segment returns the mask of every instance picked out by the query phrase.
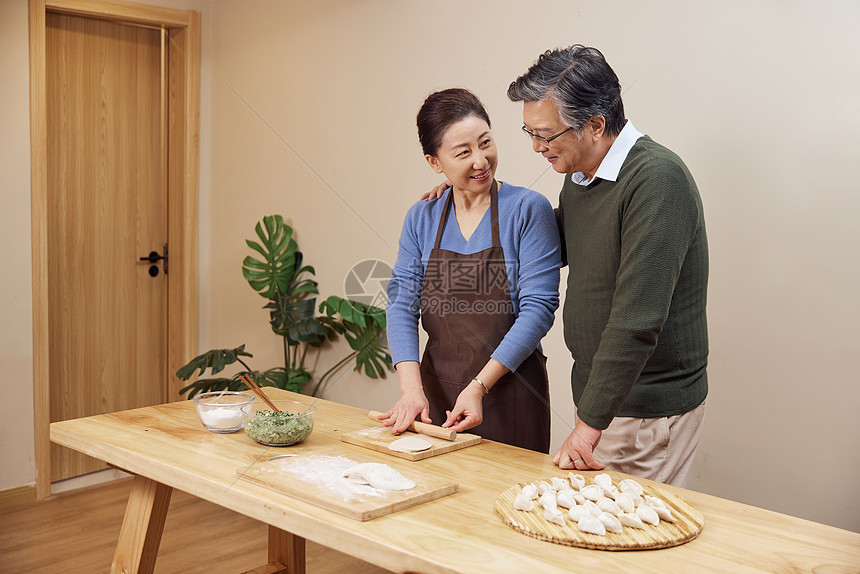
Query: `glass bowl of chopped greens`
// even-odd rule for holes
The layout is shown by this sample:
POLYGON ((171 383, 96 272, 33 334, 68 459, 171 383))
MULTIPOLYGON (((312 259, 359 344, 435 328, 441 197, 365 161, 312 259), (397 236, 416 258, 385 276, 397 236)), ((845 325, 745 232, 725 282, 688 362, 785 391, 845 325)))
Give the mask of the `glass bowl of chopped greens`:
POLYGON ((201 422, 206 429, 216 433, 231 433, 240 430, 243 425, 243 418, 242 407, 251 404, 254 400, 254 396, 248 393, 229 391, 216 391, 198 394, 193 397, 201 422))
POLYGON ((306 439, 312 432, 316 407, 299 401, 283 400, 272 401, 280 412, 275 412, 269 407, 259 403, 243 405, 242 409, 245 433, 256 442, 268 446, 285 446, 298 443, 306 439))

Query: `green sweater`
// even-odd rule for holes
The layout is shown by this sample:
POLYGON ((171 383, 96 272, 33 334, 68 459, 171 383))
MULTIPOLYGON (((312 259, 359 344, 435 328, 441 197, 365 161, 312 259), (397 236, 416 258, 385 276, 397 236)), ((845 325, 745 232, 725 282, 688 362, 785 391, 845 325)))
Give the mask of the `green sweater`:
POLYGON ((703 402, 707 394, 707 352, 706 296, 708 275, 708 249, 701 200, 693 177, 677 155, 644 135, 634 144, 622 166, 617 182, 597 179, 588 186, 576 185, 566 176, 557 211, 569 272, 563 315, 565 341, 574 360, 571 382, 578 415, 586 424, 604 430, 615 416, 650 418, 686 413, 703 402))

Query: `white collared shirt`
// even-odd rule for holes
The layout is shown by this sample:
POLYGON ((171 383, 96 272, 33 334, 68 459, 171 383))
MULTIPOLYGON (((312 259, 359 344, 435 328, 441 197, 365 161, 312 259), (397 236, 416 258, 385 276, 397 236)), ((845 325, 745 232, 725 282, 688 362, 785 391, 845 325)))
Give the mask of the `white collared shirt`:
POLYGON ((613 143, 597 169, 593 178, 589 179, 584 172, 578 172, 571 174, 571 179, 575 184, 584 186, 588 185, 598 178, 611 181, 616 181, 622 165, 633 146, 639 138, 644 135, 633 126, 631 121, 627 120, 623 128, 613 143))

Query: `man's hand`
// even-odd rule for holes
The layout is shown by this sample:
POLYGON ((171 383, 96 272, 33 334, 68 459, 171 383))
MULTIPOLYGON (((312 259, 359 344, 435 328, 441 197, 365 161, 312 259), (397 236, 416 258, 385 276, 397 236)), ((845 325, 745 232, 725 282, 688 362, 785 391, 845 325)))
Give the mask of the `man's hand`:
POLYGON ((553 459, 553 463, 561 469, 569 470, 573 469, 580 470, 603 470, 605 466, 603 462, 595 458, 593 452, 600 440, 602 431, 589 426, 581 420, 577 420, 575 427, 553 459))
POLYGON ((419 199, 424 200, 434 200, 440 198, 448 187, 451 187, 451 183, 447 180, 441 184, 440 184, 435 187, 429 192, 422 195, 419 199))

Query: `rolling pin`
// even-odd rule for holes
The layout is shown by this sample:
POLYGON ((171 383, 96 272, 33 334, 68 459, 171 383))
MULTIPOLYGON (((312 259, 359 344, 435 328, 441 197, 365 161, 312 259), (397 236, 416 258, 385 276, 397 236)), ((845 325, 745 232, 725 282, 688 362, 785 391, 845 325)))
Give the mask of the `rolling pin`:
MULTIPOLYGON (((418 433, 450 441, 456 440, 457 433, 455 431, 438 426, 417 421, 413 421, 407 429, 418 433)), ((368 411, 368 417, 376 422, 381 423, 377 416, 384 414, 378 411, 368 411)))

